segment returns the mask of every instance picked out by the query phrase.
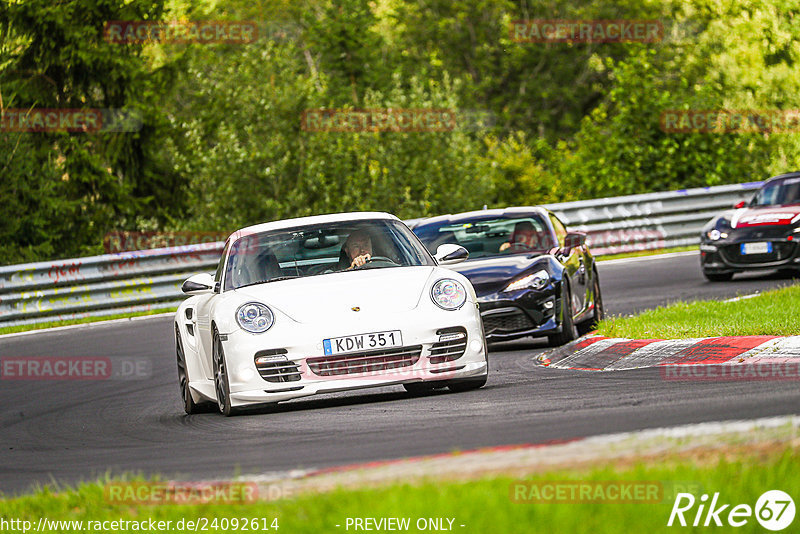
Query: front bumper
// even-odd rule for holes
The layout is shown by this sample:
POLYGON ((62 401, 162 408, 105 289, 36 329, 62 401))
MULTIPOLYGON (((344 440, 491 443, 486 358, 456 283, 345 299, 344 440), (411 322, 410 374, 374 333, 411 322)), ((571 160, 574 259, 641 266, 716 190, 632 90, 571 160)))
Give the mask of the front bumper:
POLYGON ((526 289, 510 292, 500 292, 478 297, 487 341, 495 341, 510 340, 527 336, 546 336, 560 331, 560 324, 555 313, 558 307, 556 300, 557 293, 555 284, 550 284, 541 290, 526 289))
POLYGON ((316 394, 425 381, 439 381, 483 376, 488 372, 485 343, 480 318, 475 305, 467 303, 460 311, 438 311, 425 318, 415 311, 396 313, 389 320, 364 317, 346 324, 311 329, 300 323, 282 324, 281 328, 261 334, 253 334, 240 330, 229 334, 223 344, 229 372, 230 394, 233 406, 280 402, 316 394), (335 356, 324 355, 323 339, 356 334, 400 329, 402 337, 402 348, 367 350, 335 356), (255 365, 256 354, 266 357, 270 364, 255 365), (464 334, 463 352, 457 335, 460 331, 464 334))
POLYGON ((795 268, 800 269, 800 247, 793 237, 790 239, 786 237, 772 237, 750 238, 735 237, 723 240, 713 241, 705 239, 701 241, 700 250, 700 260, 703 271, 710 274, 780 269, 785 268, 795 268), (772 252, 765 254, 757 254, 745 255, 741 254, 741 244, 750 242, 770 242, 772 247, 772 252))

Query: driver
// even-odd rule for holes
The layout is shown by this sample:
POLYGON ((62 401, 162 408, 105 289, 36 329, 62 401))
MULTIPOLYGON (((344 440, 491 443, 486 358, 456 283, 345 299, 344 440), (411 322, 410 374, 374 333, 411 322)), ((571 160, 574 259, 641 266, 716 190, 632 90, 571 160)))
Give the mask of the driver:
POLYGON ((353 232, 346 241, 342 249, 345 253, 350 264, 347 270, 363 266, 371 259, 373 251, 372 242, 370 235, 366 230, 362 229, 353 232))
POLYGON ((539 237, 532 223, 528 221, 521 221, 516 224, 509 240, 500 246, 499 251, 504 251, 512 247, 524 250, 531 250, 538 249, 540 245, 539 241, 539 237))

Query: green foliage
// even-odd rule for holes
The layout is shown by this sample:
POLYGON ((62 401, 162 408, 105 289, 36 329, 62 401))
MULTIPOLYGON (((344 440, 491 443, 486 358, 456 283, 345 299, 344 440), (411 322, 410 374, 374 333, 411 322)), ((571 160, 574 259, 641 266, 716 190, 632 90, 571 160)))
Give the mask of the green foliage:
POLYGON ((133 108, 142 116, 143 129, 132 133, 18 133, 0 130, 0 197, 6 206, 0 224, 0 264, 101 252, 102 235, 112 230, 231 230, 245 224, 309 214, 355 210, 386 210, 408 218, 476 208, 553 202, 755 180, 800 167, 800 135, 760 132, 755 134, 667 133, 658 124, 662 111, 673 109, 800 109, 800 21, 792 0, 602 0, 580 4, 569 1, 450 0, 274 0, 262 3, 245 0, 64 0, 0 0, 0 108, 133 108), (306 109, 427 108, 489 111, 496 120, 484 129, 447 132, 310 132, 300 127, 306 109), (102 39, 106 20, 250 20, 259 22, 263 37, 254 44, 110 44, 102 39), (513 43, 508 28, 512 20, 533 19, 660 19, 668 35, 662 43, 513 43))

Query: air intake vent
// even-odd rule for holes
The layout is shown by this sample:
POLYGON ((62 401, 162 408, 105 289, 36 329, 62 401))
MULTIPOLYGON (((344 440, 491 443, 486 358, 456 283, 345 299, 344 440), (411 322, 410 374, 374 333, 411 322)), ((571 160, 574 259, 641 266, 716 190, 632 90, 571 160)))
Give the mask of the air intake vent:
POLYGON ((451 327, 451 328, 438 329, 439 341, 432 344, 429 355, 429 359, 432 364, 444 363, 458 359, 465 353, 467 345, 467 330, 463 327, 451 327))
POLYGON ((285 349, 271 349, 257 352, 255 356, 255 364, 258 371, 262 378, 267 381, 273 383, 292 382, 301 380, 301 374, 299 368, 299 364, 289 360, 286 355, 289 352, 285 349))
POLYGON ((373 351, 358 352, 349 354, 316 358, 309 358, 307 362, 311 371, 320 376, 330 376, 351 374, 380 372, 414 365, 419 360, 422 350, 422 345, 405 347, 373 351))

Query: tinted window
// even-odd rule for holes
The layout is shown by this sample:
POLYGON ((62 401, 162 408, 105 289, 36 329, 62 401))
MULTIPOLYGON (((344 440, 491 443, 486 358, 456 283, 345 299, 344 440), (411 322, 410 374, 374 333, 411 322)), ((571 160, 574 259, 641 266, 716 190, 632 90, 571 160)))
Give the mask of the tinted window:
POLYGON ((795 177, 771 182, 761 189, 758 192, 751 203, 751 206, 780 205, 800 203, 800 177, 795 177))
POLYGON ((434 253, 440 245, 448 243, 461 245, 470 252, 470 258, 477 258, 519 253, 529 253, 533 251, 546 251, 554 247, 551 233, 545 221, 536 214, 514 217, 479 218, 454 224, 446 222, 420 225, 413 230, 429 250, 434 253))
POLYGON ((312 276, 361 269, 390 268, 409 266, 434 265, 433 259, 407 227, 400 222, 389 220, 362 220, 297 227, 254 234, 242 237, 232 245, 225 272, 225 288, 230 289, 282 279, 312 276), (360 267, 352 268, 353 257, 368 253, 371 261, 360 267))

